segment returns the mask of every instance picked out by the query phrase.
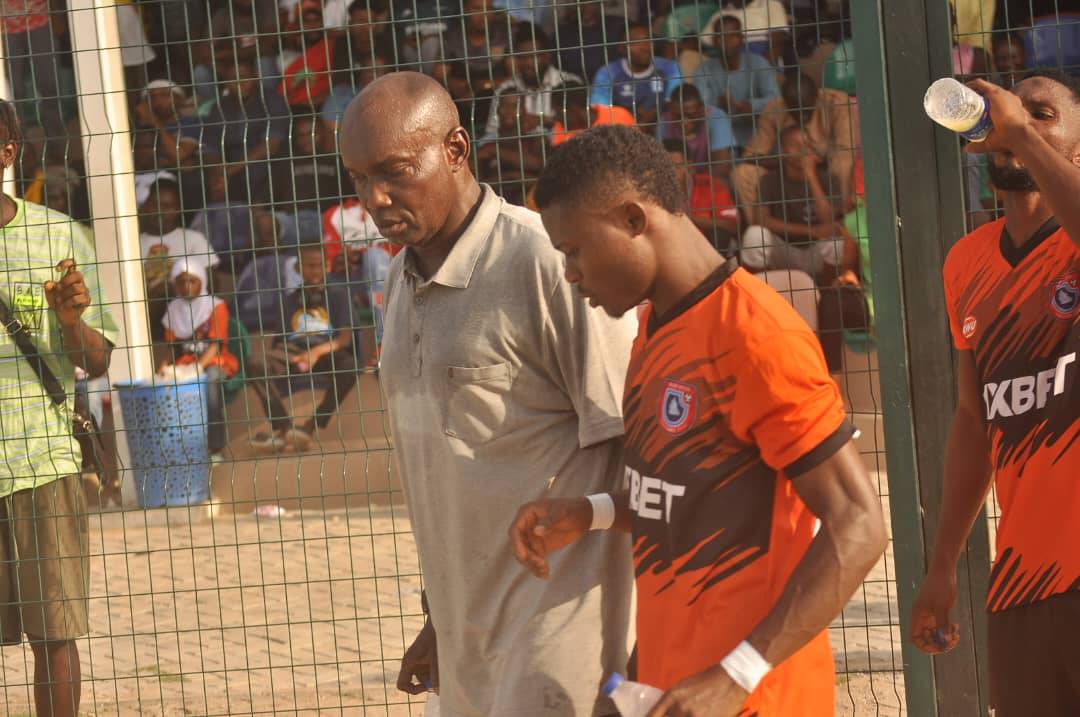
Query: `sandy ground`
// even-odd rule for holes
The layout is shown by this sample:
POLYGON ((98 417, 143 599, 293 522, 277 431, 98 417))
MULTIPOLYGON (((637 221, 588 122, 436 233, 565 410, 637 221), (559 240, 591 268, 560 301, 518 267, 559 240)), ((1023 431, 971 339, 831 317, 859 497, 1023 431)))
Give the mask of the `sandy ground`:
MULTIPOLYGON (((392 687, 403 646, 420 626, 418 561, 402 506, 384 506, 324 512, 295 511, 278 518, 222 514, 210 520, 205 511, 165 510, 103 514, 92 519, 91 635, 79 642, 84 664, 83 713, 99 715, 285 714, 422 715, 422 709, 392 687)), ((891 562, 883 560, 831 630, 838 666, 838 715, 899 715, 903 688, 891 562)), ((0 696, 0 714, 29 714, 31 657, 26 647, 0 650, 4 686, 0 696)))

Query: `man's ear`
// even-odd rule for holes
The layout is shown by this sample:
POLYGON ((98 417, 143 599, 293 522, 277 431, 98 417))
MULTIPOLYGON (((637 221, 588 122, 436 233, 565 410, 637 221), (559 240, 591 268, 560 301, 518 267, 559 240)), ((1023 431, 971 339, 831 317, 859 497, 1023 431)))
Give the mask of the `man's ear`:
POLYGON ((14 166, 17 160, 18 154, 18 145, 13 142, 9 142, 0 146, 0 165, 5 170, 14 166))
POLYGON ((471 151, 471 140, 466 130, 461 127, 457 127, 448 134, 444 142, 444 149, 449 163, 453 172, 458 172, 460 169, 468 167, 468 161, 471 151))
POLYGON ((622 215, 622 224, 632 236, 638 236, 643 234, 647 231, 649 222, 647 214, 643 205, 637 202, 631 201, 624 204, 621 209, 622 215))

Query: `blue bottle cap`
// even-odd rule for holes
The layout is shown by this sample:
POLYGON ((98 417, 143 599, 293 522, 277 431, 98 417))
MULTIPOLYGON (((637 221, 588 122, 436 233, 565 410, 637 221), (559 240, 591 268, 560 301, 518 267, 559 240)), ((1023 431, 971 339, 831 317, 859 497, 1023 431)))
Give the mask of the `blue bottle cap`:
POLYGON ((605 683, 602 689, 605 696, 610 697, 618 686, 625 682, 625 678, 620 673, 613 673, 605 683))

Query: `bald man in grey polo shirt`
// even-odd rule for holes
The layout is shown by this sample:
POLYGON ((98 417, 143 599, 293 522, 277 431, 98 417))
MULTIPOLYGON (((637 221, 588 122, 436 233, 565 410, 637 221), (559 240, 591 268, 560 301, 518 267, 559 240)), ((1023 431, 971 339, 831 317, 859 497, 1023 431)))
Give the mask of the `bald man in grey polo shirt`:
POLYGON ((439 686, 442 714, 455 717, 613 714, 599 691, 608 673, 625 670, 630 629, 633 575, 627 538, 600 531, 558 556, 550 581, 534 581, 514 560, 507 531, 520 505, 540 497, 574 496, 610 490, 621 482, 622 390, 636 322, 613 319, 588 305, 563 278, 563 260, 553 248, 536 213, 507 204, 473 177, 469 164, 471 143, 449 95, 429 77, 414 73, 394 73, 369 85, 347 109, 340 128, 341 154, 361 200, 385 237, 408 248, 395 258, 387 280, 381 374, 388 398, 392 435, 425 580, 430 619, 403 660, 398 689, 419 694, 429 679, 439 686))

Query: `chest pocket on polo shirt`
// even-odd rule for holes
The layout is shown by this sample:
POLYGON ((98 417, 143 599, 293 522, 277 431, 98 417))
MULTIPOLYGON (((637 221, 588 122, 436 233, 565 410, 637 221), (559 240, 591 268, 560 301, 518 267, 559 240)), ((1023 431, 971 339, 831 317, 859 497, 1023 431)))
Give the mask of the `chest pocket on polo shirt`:
POLYGON ((512 381, 511 367, 507 362, 494 365, 481 367, 461 367, 451 366, 446 368, 447 396, 444 433, 470 444, 480 444, 490 440, 503 432, 511 410, 510 396, 512 381))

